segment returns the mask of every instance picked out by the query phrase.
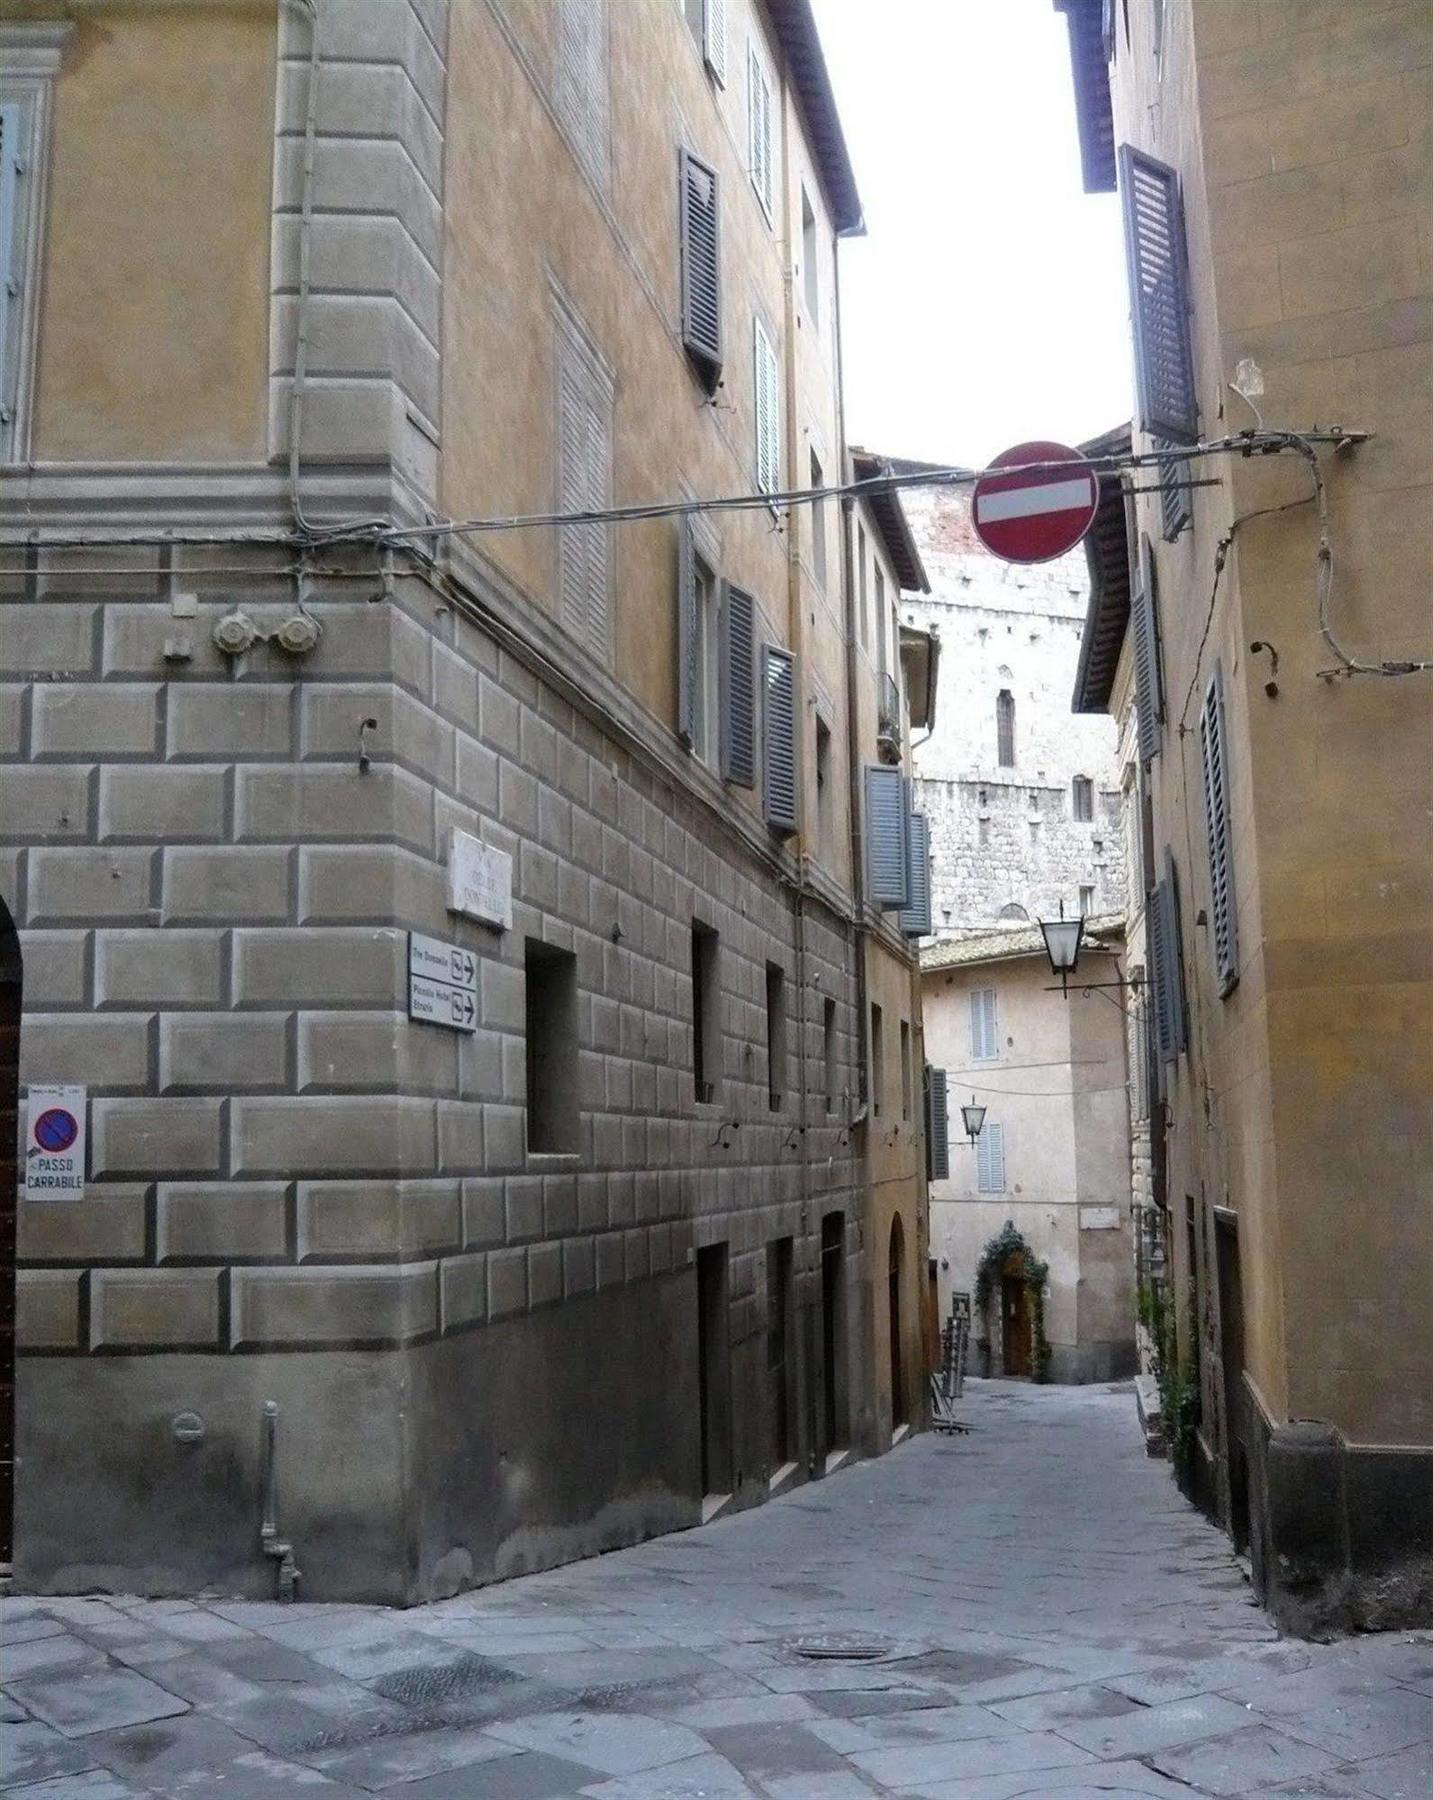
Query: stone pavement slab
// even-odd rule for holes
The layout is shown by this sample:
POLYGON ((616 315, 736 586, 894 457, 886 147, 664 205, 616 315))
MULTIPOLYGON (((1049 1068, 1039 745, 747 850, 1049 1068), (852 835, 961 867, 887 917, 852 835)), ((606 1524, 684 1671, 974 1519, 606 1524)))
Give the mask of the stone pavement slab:
POLYGON ((964 1406, 969 1438, 912 1438, 892 1454, 713 1525, 401 1613, 363 1606, 11 1597, 0 1608, 0 1786, 25 1800, 536 1800, 869 1800, 1080 1800, 1123 1793, 1158 1800, 1282 1794, 1312 1800, 1429 1800, 1433 1792, 1433 1632, 1321 1645, 1281 1643, 1252 1598, 1225 1539, 1181 1500, 1164 1465, 1147 1459, 1128 1392, 973 1382, 964 1406))

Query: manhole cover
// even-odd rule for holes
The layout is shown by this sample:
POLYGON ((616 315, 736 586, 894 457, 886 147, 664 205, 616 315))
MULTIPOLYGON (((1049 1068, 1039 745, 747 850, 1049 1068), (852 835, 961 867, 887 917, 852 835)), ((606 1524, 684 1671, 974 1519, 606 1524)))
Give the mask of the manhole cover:
POLYGON ((792 1654, 806 1659, 859 1662, 879 1661, 890 1657, 897 1647, 893 1640, 878 1635, 843 1632, 832 1632, 804 1636, 790 1641, 786 1647, 792 1654))

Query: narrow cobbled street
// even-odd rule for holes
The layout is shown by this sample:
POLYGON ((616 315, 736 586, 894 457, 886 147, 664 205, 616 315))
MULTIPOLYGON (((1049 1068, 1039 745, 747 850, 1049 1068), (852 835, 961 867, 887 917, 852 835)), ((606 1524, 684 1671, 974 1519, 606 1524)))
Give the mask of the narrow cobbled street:
POLYGON ((216 1793, 233 1800, 391 1792, 410 1800, 533 1800, 577 1794, 623 1800, 765 1795, 774 1800, 837 1800, 878 1793, 952 1800, 1271 1794, 1423 1800, 1433 1788, 1433 1634, 1397 1634, 1325 1646, 1278 1642, 1222 1538, 1178 1497, 1165 1465, 1145 1458, 1128 1390, 972 1383, 963 1404, 969 1436, 925 1437, 745 1516, 403 1614, 368 1608, 13 1597, 1 1602, 4 1706, 0 1778, 24 1800, 104 1800, 216 1793))

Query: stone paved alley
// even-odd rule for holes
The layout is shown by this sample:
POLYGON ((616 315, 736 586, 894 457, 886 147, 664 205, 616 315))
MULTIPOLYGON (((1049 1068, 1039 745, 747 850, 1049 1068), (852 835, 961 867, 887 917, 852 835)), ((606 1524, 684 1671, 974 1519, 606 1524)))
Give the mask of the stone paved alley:
POLYGON ((394 1792, 410 1800, 533 1800, 577 1794, 624 1800, 766 1795, 775 1800, 837 1800, 880 1793, 954 1800, 1269 1794, 1423 1800, 1433 1791, 1433 1634, 1393 1635, 1322 1647, 1280 1642, 1255 1606, 1224 1539, 1178 1498, 1165 1465, 1145 1459, 1129 1391, 972 1383, 963 1409, 974 1430, 958 1440, 928 1436, 742 1517, 400 1615, 370 1608, 104 1600, 5 1599, 0 1779, 24 1800, 104 1800, 214 1793, 236 1800, 394 1792), (804 1657, 800 1639, 830 1650, 879 1650, 876 1661, 804 1657))

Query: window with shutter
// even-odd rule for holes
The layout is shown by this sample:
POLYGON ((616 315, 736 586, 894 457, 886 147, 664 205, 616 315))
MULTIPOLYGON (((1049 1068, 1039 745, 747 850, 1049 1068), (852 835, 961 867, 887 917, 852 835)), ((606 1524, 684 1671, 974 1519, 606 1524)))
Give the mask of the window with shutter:
POLYGON ((908 823, 909 889, 910 898, 908 906, 901 911, 899 923, 903 934, 910 937, 928 936, 932 930, 931 905, 930 834, 928 820, 923 814, 911 813, 908 823))
POLYGON ((749 166, 751 182, 769 222, 773 218, 774 202, 773 129, 773 106, 771 86, 756 47, 752 45, 749 52, 749 166))
POLYGON ((992 988, 971 989, 970 998, 971 1030, 971 1055, 973 1060, 989 1060, 997 1058, 999 1053, 996 990, 992 988))
POLYGON ((949 1178, 948 1078, 946 1069, 927 1066, 926 1074, 926 1124, 927 1176, 929 1180, 944 1180, 949 1178))
MULTIPOLYGON (((1160 460, 1158 475, 1163 539, 1173 542, 1192 524, 1192 491, 1187 484, 1191 480, 1190 465, 1186 459, 1165 457, 1160 460)), ((1166 438, 1154 437, 1154 448, 1165 450, 1174 448, 1166 438)))
MULTIPOLYGON (((573 317, 559 305, 555 323, 557 379, 557 510, 564 513, 600 510, 611 505, 612 463, 612 383, 573 317)), ((561 525, 557 530, 559 608, 564 627, 602 660, 608 657, 611 526, 605 523, 561 525)))
POLYGON ((724 590, 722 612, 721 683, 721 772, 724 780, 750 788, 755 782, 755 605, 751 594, 728 583, 724 590))
POLYGON ((608 75, 608 25, 606 0, 557 0, 553 94, 554 109, 575 155, 593 181, 604 189, 608 182, 610 159, 610 117, 608 75))
POLYGON ((727 0, 704 0, 703 13, 703 50, 706 66, 719 84, 725 85, 727 69, 727 0))
POLYGON ((42 245, 41 238, 53 77, 58 73, 63 42, 72 27, 62 25, 21 25, 5 28, 21 35, 25 73, 0 67, 0 463, 22 460, 28 455, 34 383, 42 245))
POLYGON ((19 266, 18 193, 21 166, 20 145, 21 109, 17 104, 0 104, 0 457, 10 458, 15 406, 14 385, 17 346, 13 344, 21 299, 21 278, 19 266))
POLYGON ((793 834, 798 828, 797 804, 795 719, 796 715, 794 659, 790 652, 768 644, 764 650, 763 789, 765 820, 771 829, 781 835, 793 834))
POLYGON ((1178 171, 1125 143, 1119 150, 1119 177, 1132 312, 1140 425, 1149 433, 1179 443, 1196 441, 1198 433, 1197 402, 1194 383, 1184 222, 1178 171))
POLYGON ((1093 818, 1093 784, 1090 778, 1078 775, 1072 779, 1072 818, 1078 822, 1091 822, 1093 818))
POLYGON ((976 1141, 977 1163, 977 1191, 984 1193, 999 1193, 1005 1190, 1006 1182, 1002 1124, 991 1124, 988 1117, 976 1141))
POLYGON ((871 764, 865 770, 866 831, 868 872, 868 896, 872 905, 881 910, 900 909, 910 905, 908 832, 909 820, 906 780, 898 768, 871 764))
POLYGON ((720 285, 718 184, 715 172, 684 149, 679 157, 680 199, 681 323, 683 343, 708 394, 717 390, 722 366, 721 297, 720 285))
POLYGON ((1200 718, 1200 730, 1211 890, 1211 941, 1220 996, 1227 995, 1239 980, 1236 906, 1229 807, 1226 718, 1221 666, 1217 662, 1205 695, 1200 718))
POLYGON ((1161 724, 1164 714, 1161 649, 1154 558, 1147 538, 1141 538, 1138 578, 1131 600, 1131 619, 1133 628, 1138 745, 1141 759, 1147 761, 1158 753, 1162 737, 1161 724))
POLYGON ((780 404, 777 356, 771 340, 760 320, 753 321, 753 359, 755 446, 755 477, 758 489, 769 494, 779 491, 781 484, 780 404))
POLYGON ((1166 849, 1166 874, 1149 895, 1146 911, 1148 925, 1153 983, 1154 1026, 1160 1063, 1174 1062, 1186 1047, 1185 1002, 1177 882, 1172 856, 1166 849))

